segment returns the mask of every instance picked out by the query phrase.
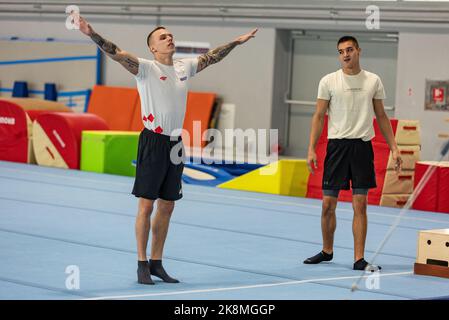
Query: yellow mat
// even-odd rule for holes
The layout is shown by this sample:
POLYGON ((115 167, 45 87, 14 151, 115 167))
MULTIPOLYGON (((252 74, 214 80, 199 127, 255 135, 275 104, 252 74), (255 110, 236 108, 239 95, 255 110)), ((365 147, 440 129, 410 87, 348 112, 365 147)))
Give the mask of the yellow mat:
POLYGON ((305 159, 285 159, 273 163, 255 170, 219 185, 218 186, 219 188, 258 192, 293 196, 306 197, 307 186, 309 175, 305 159))

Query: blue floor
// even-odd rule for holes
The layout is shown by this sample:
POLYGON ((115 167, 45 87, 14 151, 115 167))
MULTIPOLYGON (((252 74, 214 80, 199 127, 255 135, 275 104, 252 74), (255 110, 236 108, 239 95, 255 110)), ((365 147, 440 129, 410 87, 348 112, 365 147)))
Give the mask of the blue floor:
MULTIPOLYGON (((321 250, 320 211, 321 201, 317 200, 226 190, 184 184, 184 198, 177 202, 164 253, 164 264, 169 273, 181 280, 181 284, 168 284, 157 281, 155 286, 138 285, 136 281, 136 255, 134 229, 137 200, 131 193, 133 178, 50 168, 0 161, 0 299, 268 299, 416 299, 449 296, 449 279, 413 275, 413 266, 416 256, 418 230, 449 228, 449 215, 412 210, 408 212, 375 262, 383 267, 381 274, 366 275, 359 283, 359 290, 351 294, 350 287, 362 273, 353 270, 352 212, 351 203, 338 203, 334 261, 317 265, 304 265, 301 261, 321 250), (78 266, 80 273, 79 289, 69 290, 66 286, 66 268, 71 265, 78 266)), ((366 257, 370 258, 400 211, 392 208, 370 206, 366 257)))

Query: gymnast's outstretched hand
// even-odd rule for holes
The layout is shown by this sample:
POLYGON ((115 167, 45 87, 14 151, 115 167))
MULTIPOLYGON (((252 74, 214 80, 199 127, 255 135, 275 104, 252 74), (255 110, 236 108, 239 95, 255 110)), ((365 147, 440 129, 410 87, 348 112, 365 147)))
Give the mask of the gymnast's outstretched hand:
POLYGON ((246 34, 242 35, 235 39, 235 40, 238 44, 242 44, 253 38, 255 38, 255 35, 258 30, 258 28, 255 28, 250 32, 246 34))

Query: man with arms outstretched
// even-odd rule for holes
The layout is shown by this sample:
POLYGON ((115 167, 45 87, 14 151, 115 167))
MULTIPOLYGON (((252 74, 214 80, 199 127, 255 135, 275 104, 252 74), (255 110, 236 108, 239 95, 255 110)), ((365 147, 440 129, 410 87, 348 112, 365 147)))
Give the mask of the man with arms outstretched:
POLYGON ((177 144, 181 143, 180 130, 183 126, 188 89, 188 81, 197 73, 209 66, 222 60, 230 51, 254 37, 257 29, 239 37, 233 41, 210 51, 196 58, 173 60, 175 49, 174 36, 164 27, 158 27, 151 31, 147 38, 147 45, 155 60, 141 59, 121 49, 95 32, 85 19, 79 16, 79 27, 80 31, 90 37, 106 55, 119 63, 135 76, 141 101, 142 118, 144 123, 144 128, 139 137, 139 141, 136 170, 136 177, 132 193, 138 198, 138 210, 135 228, 137 244, 138 262, 137 277, 140 284, 154 284, 151 275, 155 275, 166 282, 173 283, 180 282, 167 274, 162 265, 163 250, 169 226, 169 222, 175 205, 175 201, 182 198, 181 178, 184 166, 183 162, 172 161, 170 154, 177 144), (150 229, 152 230, 151 258, 148 262, 146 252, 150 229), (157 213, 151 222, 151 216, 155 202, 157 202, 157 213))

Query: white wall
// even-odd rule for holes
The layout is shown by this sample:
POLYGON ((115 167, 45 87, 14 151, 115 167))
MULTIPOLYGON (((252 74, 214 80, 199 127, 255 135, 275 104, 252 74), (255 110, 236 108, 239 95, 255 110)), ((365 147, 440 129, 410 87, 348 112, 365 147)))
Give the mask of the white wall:
MULTIPOLYGON (((224 102, 236 104, 236 126, 243 128, 259 128, 282 127, 283 119, 279 113, 284 108, 281 95, 283 90, 274 82, 282 79, 276 65, 286 54, 275 57, 276 38, 276 31, 274 27, 262 27, 256 37, 244 46, 237 48, 220 63, 205 70, 192 80, 191 89, 197 91, 215 91, 224 98, 224 102)), ((449 79, 449 35, 445 33, 421 33, 414 31, 401 31, 398 50, 395 117, 405 119, 420 119, 422 127, 422 159, 433 160, 444 141, 436 136, 441 132, 449 132, 449 123, 444 121, 449 116, 449 112, 424 111, 425 79, 445 80, 449 79), (409 88, 413 90, 409 97, 409 88)), ((120 47, 143 57, 151 57, 147 51, 145 41, 147 33, 156 25, 156 20, 147 19, 149 21, 119 20, 114 21, 96 18, 89 20, 99 33, 113 41, 120 47)), ((215 21, 199 23, 193 21, 182 23, 163 20, 160 22, 171 29, 177 40, 210 42, 213 47, 224 43, 249 30, 251 25, 234 25, 229 22, 215 21)), ((0 36, 12 36, 44 38, 51 37, 69 39, 86 39, 77 31, 69 31, 64 27, 65 19, 41 20, 14 19, 10 20, 2 18, 0 22, 0 36)), ((106 60, 104 79, 106 85, 135 86, 134 80, 123 68, 112 61, 106 60)))
MULTIPOLYGON (((245 44, 234 49, 223 61, 204 70, 192 80, 190 90, 195 91, 213 91, 222 97, 225 103, 231 103, 236 105, 236 128, 270 128, 273 84, 273 73, 275 37, 275 28, 261 28, 254 39, 245 44)), ((118 46, 141 57, 152 58, 146 46, 146 37, 156 24, 155 19, 149 19, 145 22, 129 20, 109 20, 92 18, 88 20, 97 32, 107 39, 112 41, 118 46)), ((240 35, 250 31, 251 27, 234 26, 229 23, 225 24, 218 21, 211 25, 183 24, 166 20, 158 22, 167 27, 175 35, 175 41, 194 41, 209 42, 212 47, 227 43, 240 35)), ((42 38, 51 37, 67 39, 87 39, 78 30, 70 31, 66 29, 64 20, 44 21, 40 20, 26 21, 1 19, 0 24, 0 36, 13 36, 42 38)), ((110 59, 106 59, 104 66, 104 84, 115 86, 135 86, 135 82, 132 76, 122 67, 110 59)))
POLYGON ((449 122, 445 122, 445 119, 449 118, 449 112, 439 111, 424 111, 425 91, 425 83, 426 79, 435 80, 449 80, 449 35, 445 34, 435 34, 409 33, 401 32, 399 38, 396 101, 397 109, 396 107, 395 117, 401 119, 419 119, 421 124, 422 134, 421 132, 422 148, 421 160, 434 160, 442 146, 444 140, 438 137, 438 133, 443 132, 449 133, 449 122), (409 95, 409 89, 411 89, 411 95, 409 95))
POLYGON ((274 71, 273 78, 273 98, 271 114, 271 128, 278 130, 279 145, 286 146, 286 117, 288 110, 288 106, 285 102, 285 95, 287 90, 288 84, 289 64, 290 56, 289 52, 290 48, 290 32, 287 30, 278 30, 276 35, 275 58, 273 66, 274 71))

